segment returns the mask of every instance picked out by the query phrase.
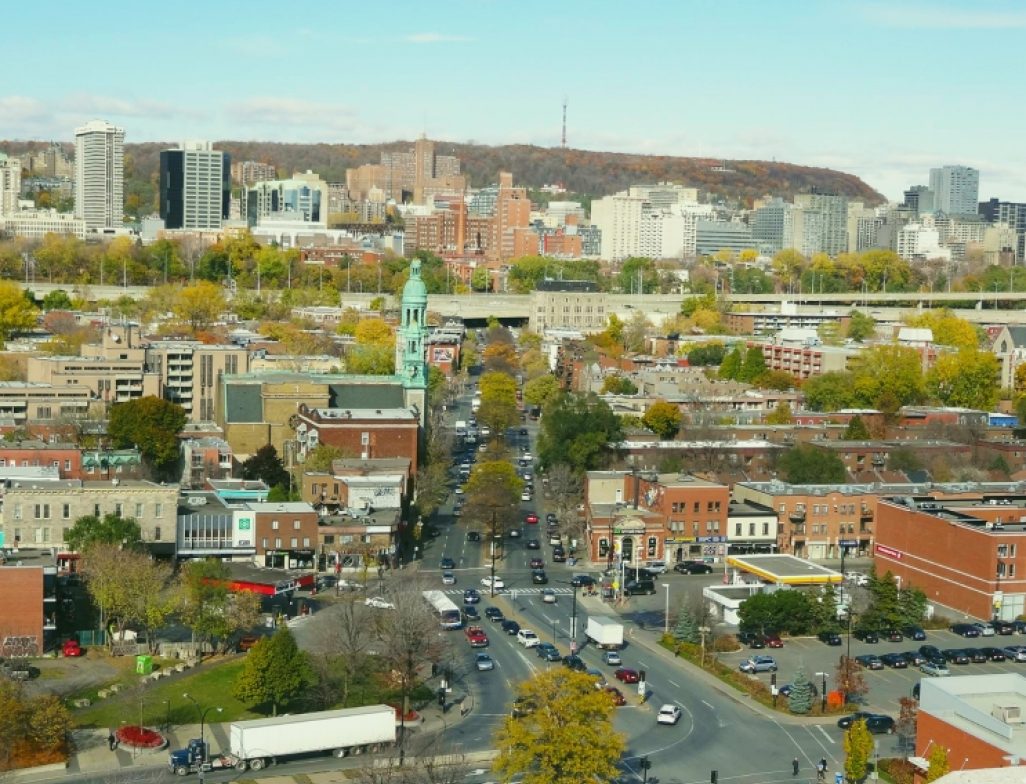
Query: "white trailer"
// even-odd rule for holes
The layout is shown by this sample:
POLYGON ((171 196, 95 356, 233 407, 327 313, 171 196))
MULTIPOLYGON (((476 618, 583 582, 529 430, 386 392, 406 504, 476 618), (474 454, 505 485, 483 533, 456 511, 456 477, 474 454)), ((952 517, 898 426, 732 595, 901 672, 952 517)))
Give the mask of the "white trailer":
POLYGON ((584 634, 597 648, 609 650, 620 650, 623 646, 623 625, 618 621, 606 616, 589 616, 584 634))
POLYGON ((357 708, 316 712, 283 717, 233 722, 229 731, 229 751, 211 758, 207 753, 206 744, 195 738, 186 749, 170 753, 169 768, 178 775, 185 775, 189 772, 233 768, 239 771, 260 770, 279 759, 293 755, 330 751, 338 757, 372 751, 394 744, 396 739, 396 709, 386 705, 374 705, 357 708))

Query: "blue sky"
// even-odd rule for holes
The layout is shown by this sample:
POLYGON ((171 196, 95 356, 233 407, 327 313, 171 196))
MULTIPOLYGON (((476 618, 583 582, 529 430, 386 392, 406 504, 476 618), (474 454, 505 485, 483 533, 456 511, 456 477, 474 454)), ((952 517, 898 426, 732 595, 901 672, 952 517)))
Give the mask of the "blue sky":
POLYGON ((520 0, 418 0, 306 2, 187 0, 166 4, 112 0, 88 4, 56 0, 45 6, 21 2, 5 8, 5 77, 0 83, 0 138, 71 140, 74 126, 97 117, 125 126, 128 141, 211 139, 359 143, 428 137, 459 142, 559 144, 561 101, 568 96, 568 145, 593 150, 787 161, 851 171, 894 200, 908 184, 927 182, 930 166, 959 163, 981 168, 981 196, 1026 201, 1026 93, 1023 89, 1026 4, 1005 0, 949 1, 803 0, 520 0))

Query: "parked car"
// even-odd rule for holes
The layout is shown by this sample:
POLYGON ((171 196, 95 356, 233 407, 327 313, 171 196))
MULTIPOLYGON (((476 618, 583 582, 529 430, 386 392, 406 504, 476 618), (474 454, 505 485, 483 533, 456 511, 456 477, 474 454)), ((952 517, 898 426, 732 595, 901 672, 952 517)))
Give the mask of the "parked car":
POLYGON ((925 659, 932 660, 941 660, 942 656, 939 648, 932 645, 924 645, 919 647, 919 652, 925 659))
POLYGON ((656 592, 655 583, 651 580, 628 580, 624 586, 623 592, 625 596, 638 595, 654 595, 656 592))
POLYGON ((73 638, 65 641, 62 646, 62 654, 66 657, 79 657, 83 655, 84 651, 78 640, 73 638))
POLYGON ((978 629, 981 637, 994 636, 996 632, 994 626, 988 622, 976 622, 971 624, 978 629))
POLYGON ((909 666, 909 662, 905 657, 903 653, 888 653, 881 656, 880 659, 884 664, 893 669, 905 669, 909 666))
POLYGON ((618 667, 622 665, 622 661, 620 653, 618 651, 611 650, 603 652, 603 663, 610 666, 616 666, 618 667))
POLYGON ((0 671, 12 680, 21 682, 31 680, 39 677, 41 671, 36 667, 29 664, 23 661, 8 661, 0 665, 0 671))
POLYGON ((1008 646, 1002 649, 1008 659, 1018 662, 1022 662, 1026 661, 1026 647, 1022 646, 1014 645, 1012 646, 1008 646))
POLYGON ((995 647, 984 647, 978 650, 985 655, 989 661, 998 661, 996 662, 1006 661, 1007 657, 1002 649, 995 647))
POLYGON ((478 671, 489 671, 494 669, 494 660, 486 653, 480 652, 475 657, 475 666, 478 671))
POLYGON ((888 629, 884 634, 885 639, 889 642, 903 642, 904 638, 903 634, 899 630, 895 629, 888 629))
POLYGON ((872 733, 877 734, 888 734, 894 732, 895 722, 893 718, 885 715, 860 711, 845 716, 838 720, 837 725, 840 729, 847 730, 857 721, 865 721, 867 729, 872 733))
POLYGON ((916 641, 924 641, 926 638, 926 633, 921 627, 914 625, 903 627, 903 634, 910 639, 916 641))
POLYGON ((555 524, 558 522, 555 514, 551 512, 546 514, 546 524, 555 524))
POLYGON ((381 597, 369 597, 365 599, 365 605, 371 607, 379 609, 395 609, 395 605, 381 597))
POLYGON ((766 633, 763 637, 767 647, 772 648, 784 648, 784 643, 777 633, 766 633))
MULTIPOLYGON (((252 635, 246 635, 241 638, 238 643, 237 648, 239 652, 247 652, 253 648, 259 641, 259 637, 252 635)), ((65 656, 69 655, 66 651, 65 656)))
POLYGON ((562 547, 554 547, 552 555, 552 561, 561 563, 566 562, 567 558, 565 551, 562 547))
POLYGON ((924 656, 917 651, 907 651, 900 654, 910 666, 919 666, 926 660, 924 656))
MULTIPOLYGON (((778 688, 778 694, 788 699, 793 690, 793 683, 788 683, 778 688)), ((818 688, 811 682, 807 682, 811 689, 811 693, 814 699, 819 696, 818 688)))
POLYGON ((631 684, 640 682, 640 674, 636 670, 628 668, 620 668, 614 671, 614 677, 622 682, 631 684))
POLYGON ((684 561, 674 565, 673 570, 678 573, 691 575, 696 574, 709 574, 713 571, 713 567, 709 564, 699 561, 684 561))
POLYGON ((870 644, 874 644, 879 642, 879 634, 874 630, 866 628, 856 628, 852 635, 857 639, 870 644))
POLYGON ((969 658, 970 662, 975 663, 986 663, 989 659, 988 655, 982 649, 976 648, 964 648, 963 651, 969 658))
POLYGON ((854 659, 863 667, 869 670, 881 670, 885 667, 882 659, 878 656, 869 654, 855 656, 854 659))
POLYGON ((931 676, 950 676, 950 671, 942 659, 929 659, 920 664, 920 671, 924 674, 931 676))
POLYGON ((758 655, 741 662, 738 668, 743 672, 749 673, 770 672, 776 672, 778 668, 776 661, 772 656, 762 655, 758 655))
POLYGON ((571 577, 570 584, 576 587, 591 587, 596 585, 596 580, 589 575, 581 574, 576 574, 571 577))
POLYGON ((953 648, 942 649, 941 653, 945 662, 950 664, 967 665, 971 662, 970 657, 965 650, 953 648))
POLYGON ((967 638, 977 638, 981 636, 980 629, 973 624, 969 623, 957 623, 950 626, 950 631, 967 638))
POLYGON ((820 632, 818 635, 818 639, 828 645, 833 646, 841 646, 843 641, 840 634, 836 632, 830 632, 820 632))
POLYGON ((682 711, 678 705, 672 704, 665 704, 659 708, 657 716, 657 724, 675 725, 681 717, 682 711))
POLYGON ((645 569, 649 572, 656 575, 662 574, 666 572, 668 568, 667 563, 661 560, 650 560, 645 563, 645 569))
POLYGON ((998 635, 1006 636, 1011 635, 1016 631, 1013 623, 1006 621, 996 620, 991 623, 998 635))
POLYGON ((751 648, 756 649, 761 649, 765 647, 765 641, 762 635, 755 632, 747 631, 741 631, 738 635, 738 640, 743 644, 747 645, 751 648))

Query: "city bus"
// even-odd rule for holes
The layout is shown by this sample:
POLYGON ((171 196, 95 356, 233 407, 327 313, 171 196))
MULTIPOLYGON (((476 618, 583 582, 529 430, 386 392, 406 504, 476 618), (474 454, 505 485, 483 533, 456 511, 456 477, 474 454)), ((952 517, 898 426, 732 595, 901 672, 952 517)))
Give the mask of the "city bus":
POLYGON ((423 591, 423 596, 438 616, 441 627, 448 630, 458 629, 462 628, 462 617, 460 609, 444 592, 436 590, 423 591))

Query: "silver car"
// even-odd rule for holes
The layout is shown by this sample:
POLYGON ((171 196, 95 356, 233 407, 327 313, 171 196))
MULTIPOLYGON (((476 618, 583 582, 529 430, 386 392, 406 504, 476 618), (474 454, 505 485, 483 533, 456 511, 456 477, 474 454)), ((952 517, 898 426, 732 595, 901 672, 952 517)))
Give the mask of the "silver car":
POLYGON ((1004 654, 1010 659, 1017 662, 1026 662, 1026 646, 1013 645, 1001 649, 1004 654))
POLYGON ((489 671, 494 669, 494 660, 486 653, 477 653, 475 659, 475 663, 477 671, 489 671))

